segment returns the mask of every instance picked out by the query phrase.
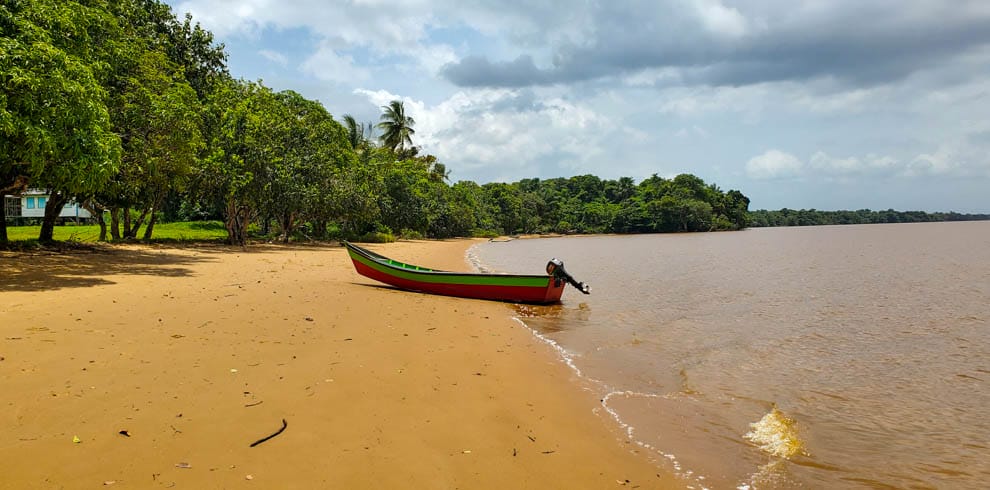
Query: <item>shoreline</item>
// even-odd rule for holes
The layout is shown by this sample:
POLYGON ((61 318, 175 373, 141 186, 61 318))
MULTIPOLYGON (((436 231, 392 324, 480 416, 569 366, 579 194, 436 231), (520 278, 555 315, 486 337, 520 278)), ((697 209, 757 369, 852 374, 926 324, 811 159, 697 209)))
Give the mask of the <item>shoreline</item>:
MULTIPOLYGON (((356 274, 342 247, 255 245, 247 248, 128 246, 82 255, 0 253, 0 377, 5 387, 0 422, 11 430, 0 446, 0 468, 6 483, 18 488, 91 487, 109 483, 133 487, 312 487, 441 488, 598 488, 624 485, 652 488, 684 487, 595 412, 596 401, 573 382, 573 374, 544 341, 512 319, 511 307, 500 303, 425 295, 390 289, 356 274), (286 431, 252 448, 249 444, 278 430, 286 419, 286 431)), ((466 251, 476 240, 402 242, 367 246, 386 255, 437 268, 467 270, 466 251)))

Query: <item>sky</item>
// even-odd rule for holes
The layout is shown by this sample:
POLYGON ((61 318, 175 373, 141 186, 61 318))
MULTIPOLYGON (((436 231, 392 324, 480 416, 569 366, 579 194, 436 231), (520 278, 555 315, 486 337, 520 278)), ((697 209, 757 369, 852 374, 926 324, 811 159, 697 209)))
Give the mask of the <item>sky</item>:
POLYGON ((990 213, 990 0, 418 0, 166 0, 180 18, 188 13, 226 47, 231 75, 320 101, 340 121, 346 113, 360 121, 377 123, 383 106, 398 99, 415 120, 413 143, 439 158, 451 171, 451 179, 482 183, 593 174, 605 179, 693 174, 725 190, 738 189, 751 199, 750 209, 885 209, 990 213))

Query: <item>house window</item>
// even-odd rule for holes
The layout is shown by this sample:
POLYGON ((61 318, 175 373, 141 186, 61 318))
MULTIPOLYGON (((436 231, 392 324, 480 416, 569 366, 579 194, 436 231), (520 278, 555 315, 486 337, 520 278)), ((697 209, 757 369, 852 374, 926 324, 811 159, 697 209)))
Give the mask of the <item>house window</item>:
POLYGON ((37 206, 40 210, 41 209, 45 208, 47 198, 43 197, 39 197, 37 206))
POLYGON ((26 209, 34 209, 35 207, 35 198, 31 197, 27 197, 26 200, 26 209))

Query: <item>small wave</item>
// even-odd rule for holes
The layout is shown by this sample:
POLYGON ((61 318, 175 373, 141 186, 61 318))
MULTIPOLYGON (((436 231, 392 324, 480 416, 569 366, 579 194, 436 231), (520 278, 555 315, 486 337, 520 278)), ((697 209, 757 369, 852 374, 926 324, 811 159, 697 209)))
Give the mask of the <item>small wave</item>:
POLYGON ((601 385, 601 381, 586 377, 574 362, 574 355, 565 349, 559 344, 545 335, 543 335, 527 323, 521 318, 513 315, 512 319, 520 324, 529 331, 533 335, 540 340, 548 345, 556 351, 562 362, 570 368, 574 372, 577 377, 593 382, 593 383, 601 385))
POLYGON ((697 488, 703 490, 710 488, 705 484, 706 476, 684 467, 674 454, 665 451, 656 445, 649 443, 635 435, 635 427, 624 420, 617 410, 610 405, 612 397, 674 400, 684 398, 684 394, 662 394, 615 390, 608 393, 601 399, 601 404, 604 409, 625 433, 628 439, 638 446, 654 453, 666 459, 675 476, 683 479, 690 484, 687 488, 697 488))
POLYGON ((770 412, 765 415, 757 422, 750 424, 751 430, 745 434, 744 438, 756 444, 763 450, 771 455, 783 458, 789 458, 794 455, 803 452, 804 445, 798 435, 797 425, 796 421, 774 407, 770 412))
POLYGON ((479 244, 476 244, 469 247, 465 252, 465 259, 477 273, 488 273, 492 272, 482 261, 476 250, 479 244))
POLYGON ((649 443, 635 436, 635 427, 625 421, 615 409, 609 404, 612 397, 668 399, 682 398, 684 394, 669 395, 622 390, 616 390, 608 386, 604 381, 585 375, 575 362, 574 355, 548 336, 542 334, 517 315, 511 318, 519 323, 533 335, 554 349, 562 362, 569 367, 577 377, 605 392, 600 400, 601 406, 625 434, 628 439, 638 446, 666 459, 669 466, 673 471, 674 475, 693 483, 687 488, 697 488, 701 490, 708 490, 708 486, 704 484, 706 477, 682 466, 675 455, 664 451, 659 447, 649 443))

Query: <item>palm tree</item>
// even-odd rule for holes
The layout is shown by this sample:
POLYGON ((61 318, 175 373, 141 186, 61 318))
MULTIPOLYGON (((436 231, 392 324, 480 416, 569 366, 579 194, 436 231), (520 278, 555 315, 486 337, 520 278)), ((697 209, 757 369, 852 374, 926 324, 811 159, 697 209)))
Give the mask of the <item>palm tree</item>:
POLYGON ((374 131, 375 128, 373 122, 363 123, 358 123, 354 117, 346 113, 343 117, 345 127, 347 131, 347 137, 354 150, 360 153, 373 145, 374 131))
POLYGON ((357 150, 364 140, 364 127, 358 123, 354 117, 349 114, 345 114, 343 117, 347 131, 348 139, 351 144, 353 149, 357 150))
POLYGON ((416 133, 412 126, 416 123, 412 117, 406 116, 404 108, 403 102, 398 100, 392 100, 388 106, 383 106, 383 113, 377 126, 384 133, 379 137, 384 147, 390 148, 397 153, 403 153, 407 145, 412 148, 411 136, 416 133))
POLYGON ((434 162, 430 170, 430 177, 435 181, 440 182, 449 181, 450 172, 443 163, 438 162, 434 162))

